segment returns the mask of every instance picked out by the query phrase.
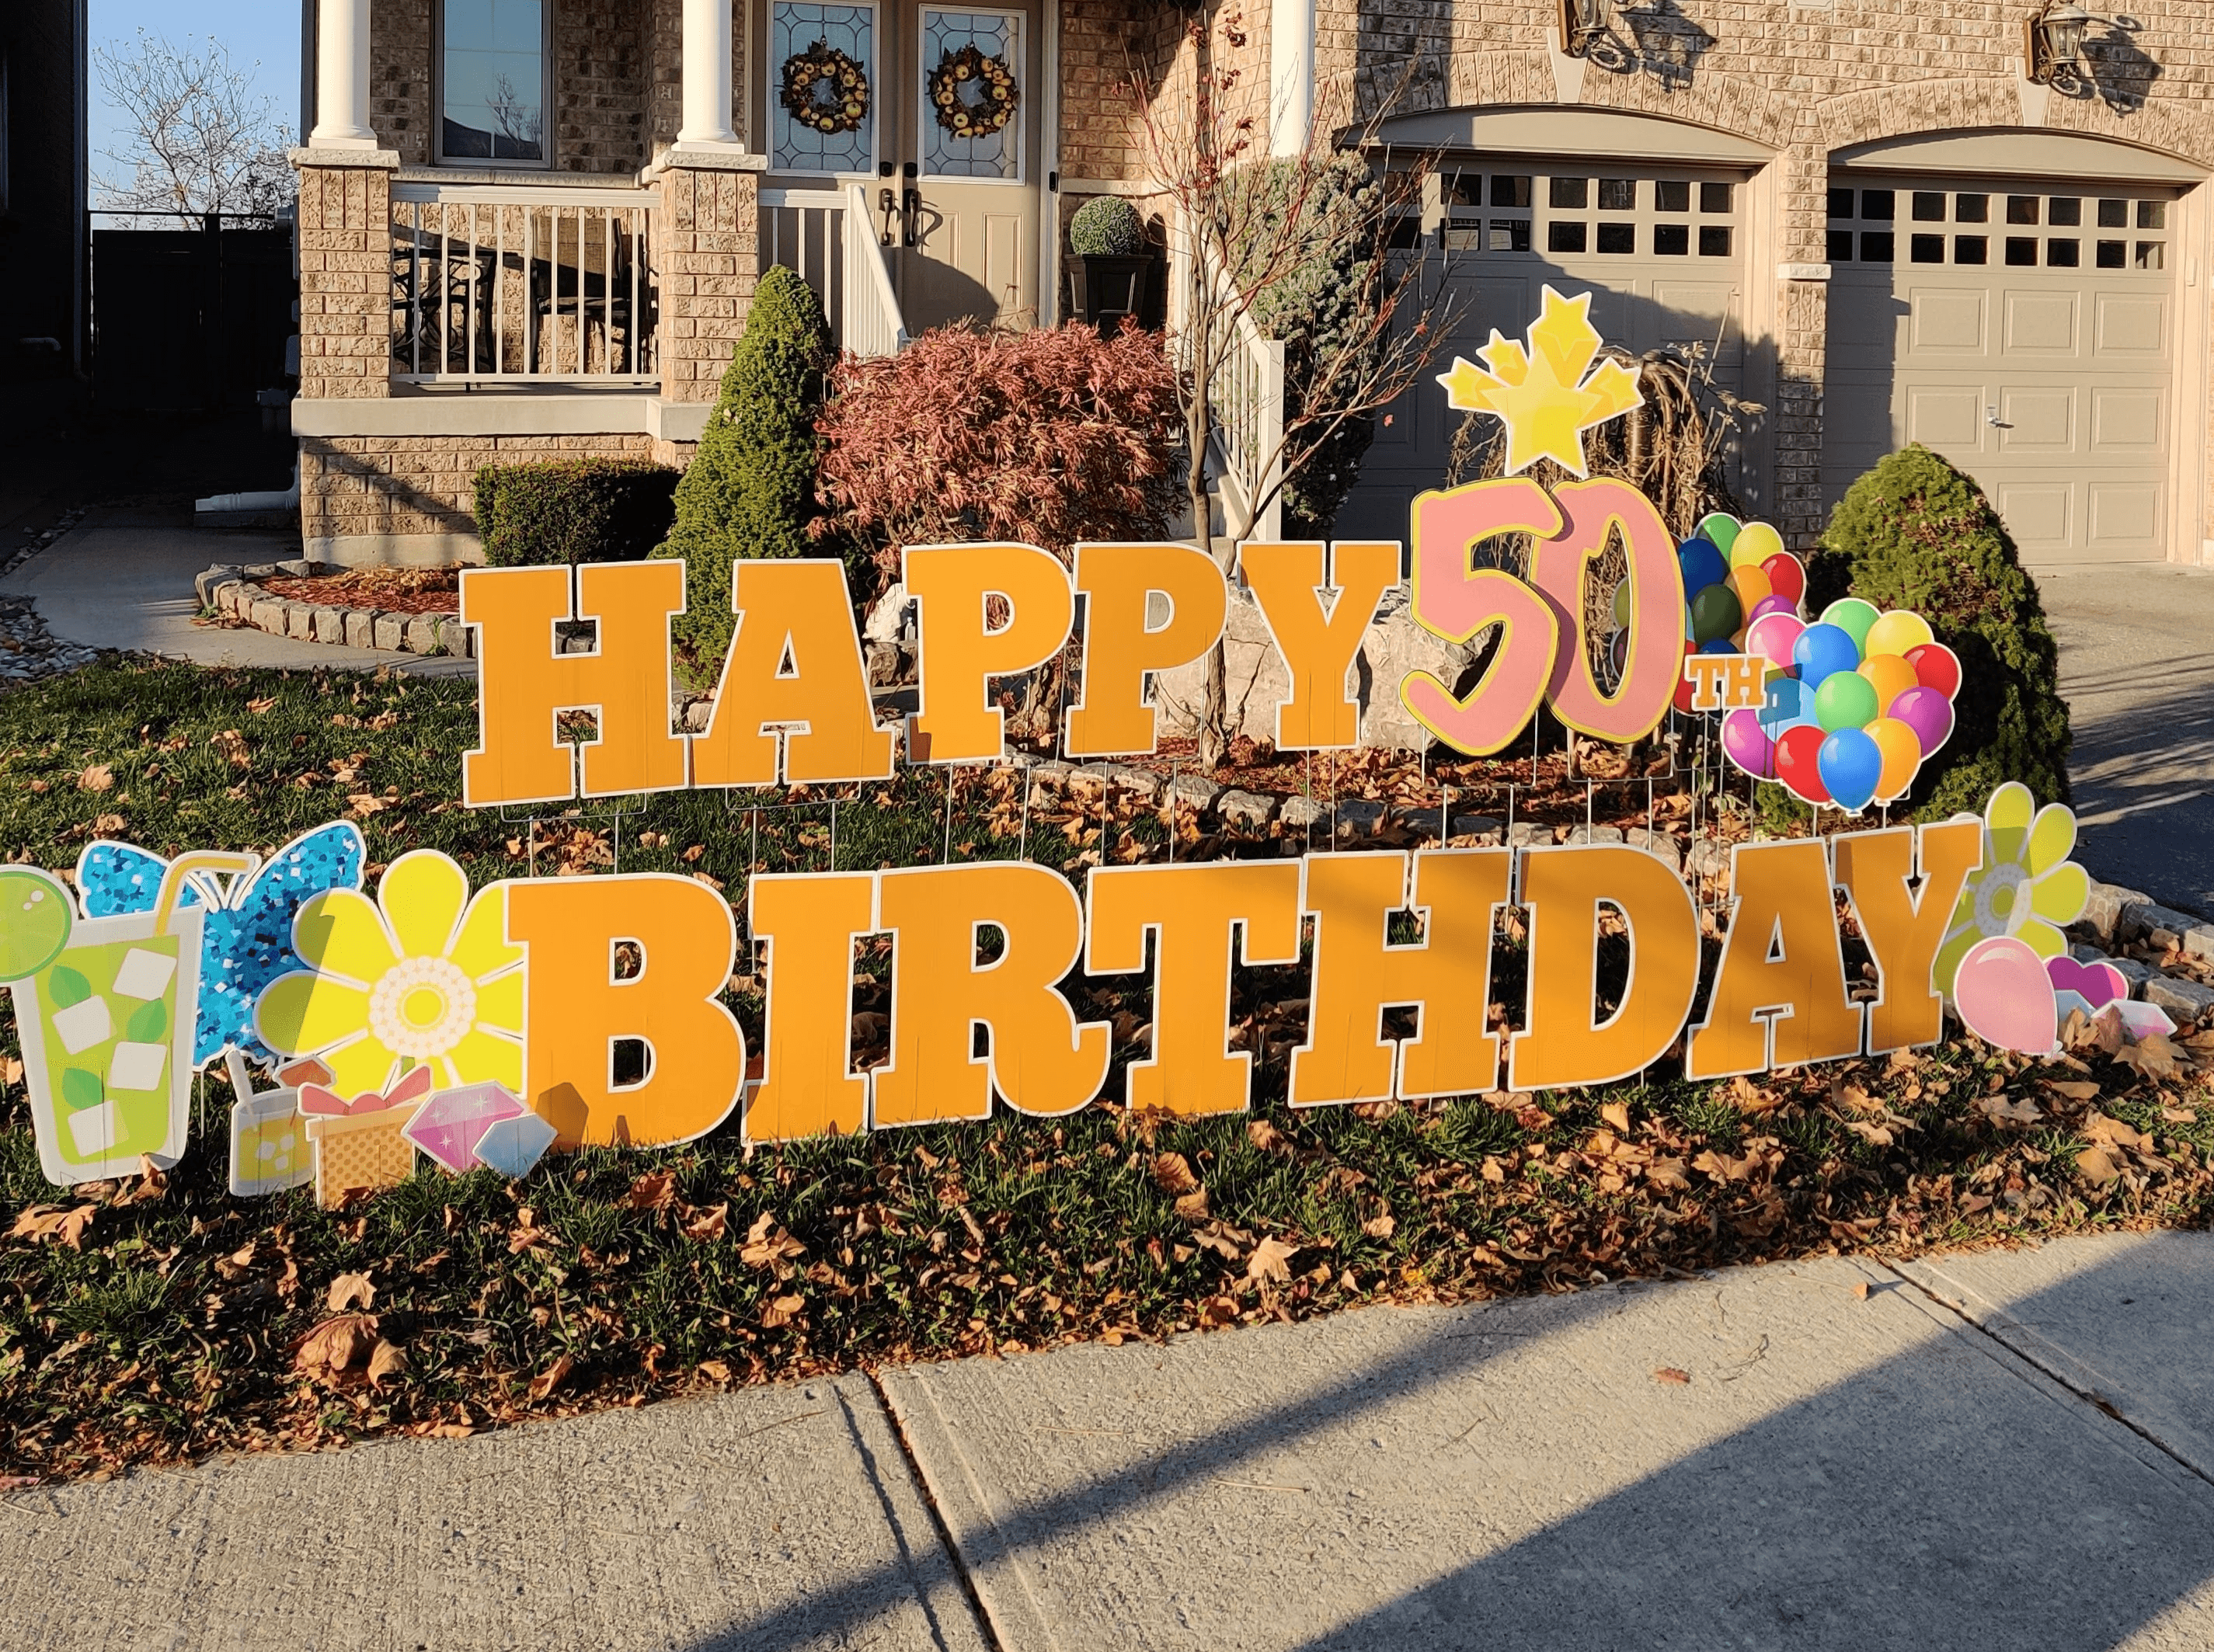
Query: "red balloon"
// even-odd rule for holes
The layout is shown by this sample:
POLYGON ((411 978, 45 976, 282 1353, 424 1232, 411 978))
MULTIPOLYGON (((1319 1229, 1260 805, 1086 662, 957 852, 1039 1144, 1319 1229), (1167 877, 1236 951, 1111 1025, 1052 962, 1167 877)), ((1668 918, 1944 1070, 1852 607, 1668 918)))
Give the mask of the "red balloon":
POLYGON ((1956 697, 1961 680, 1961 664, 1952 650, 1942 643, 1933 642, 1919 645, 1909 650, 1905 658, 1913 668, 1921 685, 1936 689, 1949 701, 1956 697))
POLYGON ((1795 605, 1803 598, 1807 576, 1803 566, 1794 554, 1785 552, 1773 554, 1761 564, 1762 571, 1768 576, 1772 593, 1787 598, 1795 605))
POLYGON ((1817 725, 1808 724, 1789 728, 1776 741, 1774 759, 1777 776, 1795 795, 1811 804, 1832 802, 1830 792, 1819 776, 1817 755, 1827 733, 1817 725))
POLYGON ((1693 686, 1687 677, 1679 676, 1673 698, 1673 706, 1679 713, 1691 714, 1692 710, 1693 686))

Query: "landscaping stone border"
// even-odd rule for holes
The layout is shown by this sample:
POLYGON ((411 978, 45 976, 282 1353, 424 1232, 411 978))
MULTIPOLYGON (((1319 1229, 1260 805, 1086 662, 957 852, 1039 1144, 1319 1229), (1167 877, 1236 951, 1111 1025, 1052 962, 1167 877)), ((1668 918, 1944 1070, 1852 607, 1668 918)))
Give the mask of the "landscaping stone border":
POLYGON ((217 564, 196 577, 195 585, 201 607, 244 625, 294 640, 431 656, 472 657, 473 631, 461 625, 457 612, 388 613, 370 607, 317 603, 275 595, 265 588, 266 581, 280 578, 316 578, 350 571, 338 564, 297 559, 248 566, 217 564))

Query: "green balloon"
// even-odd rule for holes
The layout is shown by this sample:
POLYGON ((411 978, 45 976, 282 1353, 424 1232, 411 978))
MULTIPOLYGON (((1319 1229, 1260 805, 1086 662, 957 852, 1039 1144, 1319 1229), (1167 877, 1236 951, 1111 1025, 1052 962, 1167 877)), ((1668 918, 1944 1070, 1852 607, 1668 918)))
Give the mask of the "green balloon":
POLYGON ((1821 622, 1835 625, 1850 634, 1857 648, 1865 658, 1867 637, 1870 629, 1880 616, 1879 612, 1873 605, 1862 599, 1848 597, 1834 601, 1822 614, 1821 622))
POLYGON ((1715 546, 1727 560, 1742 525, 1735 519, 1723 512, 1710 513, 1702 520, 1696 531, 1695 537, 1703 538, 1715 546))
POLYGON ((67 893, 57 881, 42 874, 21 869, 0 871, 0 980, 21 980, 34 975, 57 959, 67 945, 73 923, 67 893))
POLYGON ((1852 671, 1837 671, 1824 679, 1815 692, 1814 706, 1817 722, 1826 732, 1851 728, 1858 730, 1875 718, 1880 709, 1876 688, 1869 680, 1852 671))
POLYGON ((1615 588, 1611 605, 1612 616, 1618 629, 1630 625, 1631 616, 1631 584, 1625 578, 1615 588))
POLYGON ((1698 643, 1732 637, 1743 623, 1741 607, 1735 594, 1724 585, 1718 583, 1706 587, 1693 595, 1689 607, 1694 638, 1698 643))

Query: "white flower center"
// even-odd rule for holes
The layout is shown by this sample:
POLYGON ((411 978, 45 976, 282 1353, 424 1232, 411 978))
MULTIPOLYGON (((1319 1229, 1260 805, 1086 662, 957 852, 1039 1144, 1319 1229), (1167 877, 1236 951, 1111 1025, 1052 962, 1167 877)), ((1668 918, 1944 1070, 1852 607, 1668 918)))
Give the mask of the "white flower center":
POLYGON ((476 997, 474 984, 460 967, 443 957, 418 956, 403 959, 376 982, 370 991, 369 1018, 371 1034, 393 1053, 419 1060, 427 1060, 447 1053, 462 1040, 474 1025, 476 997))
POLYGON ((1997 863, 1979 881, 1976 895, 1976 926, 1985 937, 2011 934, 2029 914, 2027 887, 2030 881, 2025 869, 2018 862, 2006 861, 1997 863))

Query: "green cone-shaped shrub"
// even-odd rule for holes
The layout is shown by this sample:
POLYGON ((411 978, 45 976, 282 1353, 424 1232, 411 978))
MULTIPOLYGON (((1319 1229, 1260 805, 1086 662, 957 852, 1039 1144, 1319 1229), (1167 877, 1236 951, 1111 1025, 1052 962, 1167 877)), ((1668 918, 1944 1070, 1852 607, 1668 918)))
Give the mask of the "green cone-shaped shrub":
POLYGON ((814 491, 818 447, 814 428, 831 351, 823 312, 815 294, 796 272, 780 265, 763 272, 694 456, 675 491, 675 527, 653 555, 682 558, 686 564, 687 608, 675 627, 686 674, 696 682, 713 681, 732 631, 731 566, 736 558, 800 558, 815 552, 808 526, 819 512, 814 491))
POLYGON ((1910 799, 1919 819, 1942 819, 1956 811, 1981 811, 1991 792, 2004 780, 2020 781, 2043 802, 2065 801, 2070 795, 2066 763, 2072 739, 2067 704, 2058 692, 2056 644, 2045 620, 2035 582, 2023 569, 2001 518, 1976 485, 1938 454, 1916 444, 1889 455, 1856 481, 1835 510, 1810 570, 1810 607, 1848 592, 1884 608, 1918 611, 1960 659, 1963 681, 1954 702, 1956 728, 1946 747, 1922 769, 1910 799))

